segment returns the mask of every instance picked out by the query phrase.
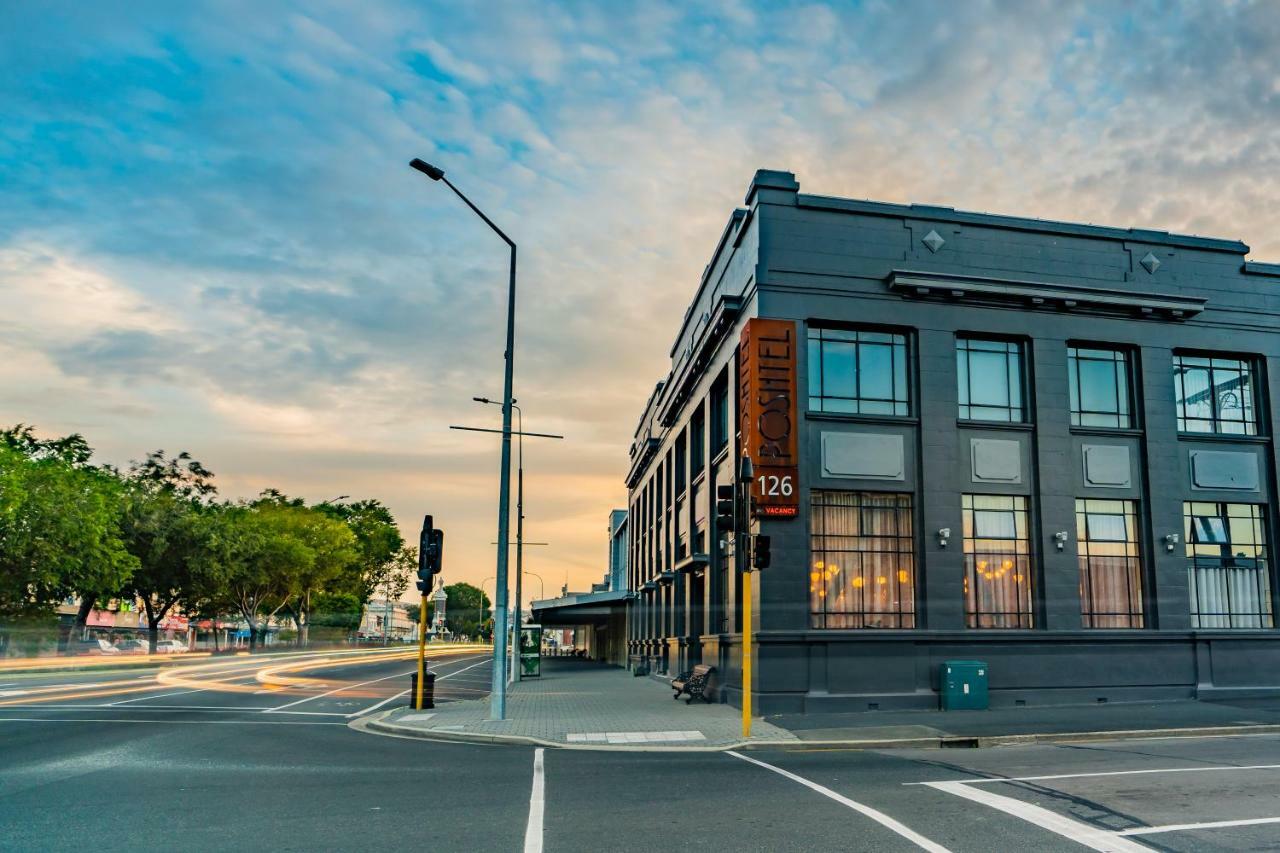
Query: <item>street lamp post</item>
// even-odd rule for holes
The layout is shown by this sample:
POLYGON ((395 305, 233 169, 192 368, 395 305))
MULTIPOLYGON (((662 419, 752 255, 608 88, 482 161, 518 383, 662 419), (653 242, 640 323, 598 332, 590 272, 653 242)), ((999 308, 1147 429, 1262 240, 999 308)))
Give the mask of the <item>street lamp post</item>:
POLYGON ((491 680, 490 720, 504 720, 506 711, 506 682, 505 678, 506 656, 505 634, 506 630, 506 597, 509 527, 511 410, 513 399, 513 376, 517 248, 515 243, 446 178, 442 170, 415 157, 409 165, 434 181, 442 181, 510 247, 510 257, 506 336, 504 359, 503 429, 500 468, 500 491, 499 495, 495 595, 494 665, 491 680))
MULTIPOLYGON (((517 444, 517 517, 516 550, 515 619, 515 627, 512 644, 513 652, 513 680, 518 681, 522 678, 518 653, 519 633, 522 621, 522 582, 524 573, 522 568, 523 536, 523 440, 522 409, 512 401, 512 408, 516 410, 518 439, 517 444)), ((498 405, 497 402, 484 397, 472 397, 475 402, 498 405)))

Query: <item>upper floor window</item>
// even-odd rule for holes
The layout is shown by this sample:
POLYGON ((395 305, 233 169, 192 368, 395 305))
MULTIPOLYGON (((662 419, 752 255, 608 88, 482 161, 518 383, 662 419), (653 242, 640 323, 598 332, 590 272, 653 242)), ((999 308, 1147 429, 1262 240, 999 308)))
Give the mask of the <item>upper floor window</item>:
POLYGON ((1129 352, 1119 349, 1105 349, 1070 346, 1068 350, 1069 391, 1071 425, 1076 426, 1116 428, 1132 428, 1133 422, 1130 387, 1129 352))
POLYGON ((1022 345, 1017 342, 971 338, 956 338, 959 417, 963 419, 1008 422, 1022 422, 1026 420, 1023 397, 1024 377, 1022 345))
POLYGON ((716 454, 727 445, 729 437, 729 419, 728 386, 727 381, 720 383, 712 392, 712 453, 716 454))
POLYGON ((704 469, 706 463, 705 442, 705 420, 704 409, 700 406, 691 419, 689 444, 691 475, 695 477, 704 469))
POLYGON ((898 333, 817 328, 810 329, 808 341, 809 406, 812 411, 899 416, 908 415, 910 406, 908 379, 906 336, 898 333))
POLYGON ((1251 361, 1236 358, 1174 353, 1174 363, 1178 429, 1185 432, 1218 433, 1244 435, 1258 435, 1258 420, 1256 408, 1254 366, 1251 361))
POLYGON ((674 462, 675 491, 678 495, 684 492, 687 484, 687 460, 685 436, 682 434, 677 437, 675 445, 674 462))

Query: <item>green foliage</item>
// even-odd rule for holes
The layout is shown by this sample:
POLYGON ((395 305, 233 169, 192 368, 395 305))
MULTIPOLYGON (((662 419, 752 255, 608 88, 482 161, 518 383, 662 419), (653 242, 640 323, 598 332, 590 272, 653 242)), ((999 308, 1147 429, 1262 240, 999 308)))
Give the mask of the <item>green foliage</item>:
POLYGON ((479 636, 484 635, 490 604, 488 596, 479 588, 464 582, 458 582, 444 587, 446 595, 445 624, 454 635, 479 636), (485 620, 481 619, 482 607, 485 612, 485 620))
POLYGON ((390 513, 378 500, 309 506, 272 488, 252 502, 218 502, 212 473, 186 451, 171 457, 159 450, 132 464, 127 473, 91 463, 93 450, 81 434, 42 440, 28 424, 0 430, 0 618, 0 655, 11 638, 17 645, 46 642, 56 604, 73 595, 82 598, 82 615, 94 601, 120 597, 123 603, 138 598, 154 631, 167 615, 182 610, 195 619, 219 619, 235 613, 249 623, 256 638, 278 613, 292 616, 300 643, 305 643, 312 624, 328 638, 341 640, 358 628, 365 600, 376 591, 398 598, 406 591, 417 559, 416 550, 406 546, 390 513))
POLYGON ((6 431, 0 443, 0 613, 12 615, 49 613, 61 599, 88 589, 105 595, 123 587, 137 567, 137 560, 128 553, 120 535, 123 486, 110 471, 83 466, 82 454, 71 440, 59 440, 70 453, 44 452, 33 440, 28 427, 6 431))
MULTIPOLYGON (((364 601, 377 592, 405 566, 405 543, 389 510, 377 500, 368 499, 347 503, 322 503, 315 506, 315 510, 345 523, 355 537, 358 557, 344 573, 338 584, 364 601)), ((396 593, 393 588, 393 597, 398 597, 404 590, 396 593)), ((416 550, 412 563, 416 566, 416 550)))
POLYGON ((345 634, 358 630, 363 610, 363 603, 352 594, 343 592, 317 594, 314 598, 311 619, 312 626, 316 628, 332 628, 341 629, 345 634))

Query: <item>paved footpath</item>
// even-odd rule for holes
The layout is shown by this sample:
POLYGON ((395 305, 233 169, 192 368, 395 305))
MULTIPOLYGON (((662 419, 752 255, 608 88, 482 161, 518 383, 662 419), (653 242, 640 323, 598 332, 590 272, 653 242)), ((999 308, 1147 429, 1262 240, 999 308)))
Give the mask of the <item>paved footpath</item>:
POLYGON ((507 721, 490 721, 488 698, 447 703, 430 712, 398 709, 360 721, 361 727, 382 733, 466 740, 491 740, 586 748, 724 748, 737 745, 794 742, 797 737, 785 729, 756 719, 749 742, 742 738, 740 710, 727 704, 673 701, 673 691, 654 679, 633 676, 631 672, 590 662, 544 658, 541 677, 510 685, 507 702, 507 721))
POLYGON ((444 703, 430 712, 396 708, 362 718, 353 724, 367 732, 437 739, 503 742, 590 749, 623 749, 698 750, 758 747, 815 747, 906 748, 946 746, 984 746, 1160 736, 1280 734, 1280 699, 1257 699, 1003 708, 986 711, 881 711, 846 714, 783 715, 753 720, 752 738, 742 739, 740 710, 729 705, 676 702, 664 682, 589 661, 544 659, 542 677, 510 685, 506 721, 490 721, 488 698, 444 703))

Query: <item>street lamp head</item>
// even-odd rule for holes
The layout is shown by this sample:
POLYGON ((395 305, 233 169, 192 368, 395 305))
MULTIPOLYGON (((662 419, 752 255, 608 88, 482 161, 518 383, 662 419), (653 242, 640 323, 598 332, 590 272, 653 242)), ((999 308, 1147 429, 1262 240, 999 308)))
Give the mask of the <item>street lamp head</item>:
POLYGON ((487 404, 493 402, 489 398, 476 396, 472 398, 474 401, 487 404))
POLYGON ((414 158, 410 163, 411 167, 423 173, 433 180, 438 181, 444 177, 444 171, 418 158, 414 158))

